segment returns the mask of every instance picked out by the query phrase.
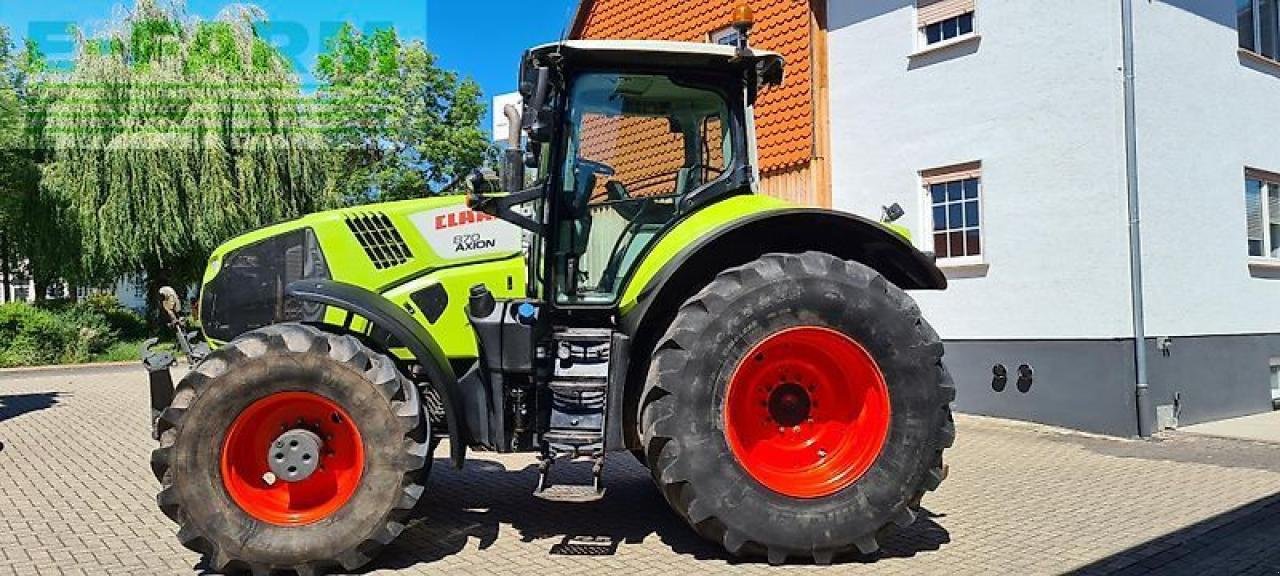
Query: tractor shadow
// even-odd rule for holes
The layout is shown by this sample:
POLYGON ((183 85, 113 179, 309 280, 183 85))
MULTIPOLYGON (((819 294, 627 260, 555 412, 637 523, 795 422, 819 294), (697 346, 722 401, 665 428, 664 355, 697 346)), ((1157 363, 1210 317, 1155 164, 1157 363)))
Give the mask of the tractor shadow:
POLYGON ((59 404, 59 397, 64 394, 58 392, 41 392, 43 393, 0 395, 0 423, 26 414, 51 408, 59 404))
MULTIPOLYGON (((424 563, 438 562, 465 551, 473 538, 481 551, 492 549, 495 561, 514 554, 527 556, 531 551, 544 556, 612 556, 621 547, 640 545, 655 536, 674 553, 702 560, 717 560, 732 564, 755 564, 763 561, 733 557, 716 545, 704 540, 671 511, 653 483, 647 470, 626 453, 609 456, 605 469, 606 496, 600 501, 582 504, 547 502, 531 496, 537 481, 537 470, 532 461, 520 469, 510 469, 495 460, 471 459, 463 470, 454 470, 446 459, 436 460, 424 496, 406 530, 368 570, 405 568, 424 563), (510 540, 512 529, 518 535, 519 543, 510 540), (537 541, 549 541, 532 547, 528 546, 537 541)), ((914 525, 882 538, 881 554, 836 559, 842 563, 872 563, 883 558, 901 558, 938 550, 950 541, 950 534, 933 519, 940 517, 924 510, 914 525)), ((555 482, 588 483, 590 476, 590 462, 558 463, 551 476, 555 482)))

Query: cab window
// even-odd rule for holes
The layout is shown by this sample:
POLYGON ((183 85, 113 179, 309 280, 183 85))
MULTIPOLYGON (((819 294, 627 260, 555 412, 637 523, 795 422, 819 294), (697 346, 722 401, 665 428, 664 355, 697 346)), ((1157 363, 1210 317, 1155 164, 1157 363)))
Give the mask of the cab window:
POLYGON ((565 303, 610 303, 615 300, 623 282, 645 248, 678 216, 679 199, 725 176, 734 159, 727 101, 715 90, 688 85, 665 76, 603 73, 579 76, 572 86, 565 130, 565 164, 561 176, 556 263, 558 301, 565 303))

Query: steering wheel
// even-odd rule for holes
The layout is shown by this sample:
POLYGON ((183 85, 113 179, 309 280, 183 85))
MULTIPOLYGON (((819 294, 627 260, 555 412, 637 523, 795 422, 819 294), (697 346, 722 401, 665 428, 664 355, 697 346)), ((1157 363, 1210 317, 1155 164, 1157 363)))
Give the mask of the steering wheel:
POLYGON ((589 169, 593 173, 597 175, 609 177, 616 175, 616 170, 612 167, 604 163, 595 161, 578 158, 575 163, 577 167, 589 169))
POLYGON ((718 178, 725 173, 725 169, 707 164, 703 163, 696 163, 686 168, 691 173, 696 170, 702 170, 711 173, 712 178, 708 179, 704 179, 704 182, 718 178))

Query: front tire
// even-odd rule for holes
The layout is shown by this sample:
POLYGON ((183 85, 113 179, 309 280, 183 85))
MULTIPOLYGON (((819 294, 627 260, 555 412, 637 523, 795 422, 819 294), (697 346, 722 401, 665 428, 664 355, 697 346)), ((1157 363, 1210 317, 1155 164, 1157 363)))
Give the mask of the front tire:
POLYGON ((766 556, 772 564, 799 557, 825 564, 846 553, 872 554, 879 549, 878 536, 891 527, 911 525, 924 492, 935 489, 943 478, 942 452, 955 438, 950 409, 955 390, 942 363, 943 346, 909 297, 870 268, 820 253, 795 255, 772 254, 724 273, 684 305, 655 349, 641 403, 641 436, 650 470, 666 500, 702 536, 721 544, 734 555, 766 556))
POLYGON ((398 536, 421 495, 430 460, 428 427, 417 390, 390 359, 369 349, 352 337, 330 334, 305 325, 283 324, 249 332, 212 354, 178 385, 173 403, 160 418, 161 446, 152 454, 153 469, 164 487, 157 498, 163 512, 180 526, 178 537, 185 546, 204 555, 214 571, 258 573, 286 570, 315 575, 338 567, 352 571, 368 563, 380 548, 398 536))

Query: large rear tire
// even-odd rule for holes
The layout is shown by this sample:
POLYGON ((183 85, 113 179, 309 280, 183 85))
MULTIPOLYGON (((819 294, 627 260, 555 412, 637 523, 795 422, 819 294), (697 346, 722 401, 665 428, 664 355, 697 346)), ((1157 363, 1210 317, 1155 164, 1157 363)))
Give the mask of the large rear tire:
POLYGON ((795 558, 825 563, 849 553, 874 554, 879 548, 878 537, 892 527, 912 524, 923 493, 937 488, 944 476, 942 453, 955 439, 950 407, 955 392, 942 360, 943 346, 912 300, 871 268, 821 253, 773 254, 725 272, 684 305, 656 347, 641 402, 641 436, 650 471, 667 501, 696 531, 736 555, 766 556, 772 564, 795 558))
POLYGON ((372 351, 350 336, 337 336, 304 325, 284 324, 249 332, 212 354, 178 385, 173 403, 160 417, 160 448, 153 453, 152 466, 163 487, 157 499, 163 512, 180 525, 178 537, 185 546, 204 555, 214 571, 266 573, 289 570, 302 574, 324 573, 335 568, 355 570, 369 562, 380 548, 399 536, 421 494, 430 463, 428 426, 417 390, 387 357, 372 351))

